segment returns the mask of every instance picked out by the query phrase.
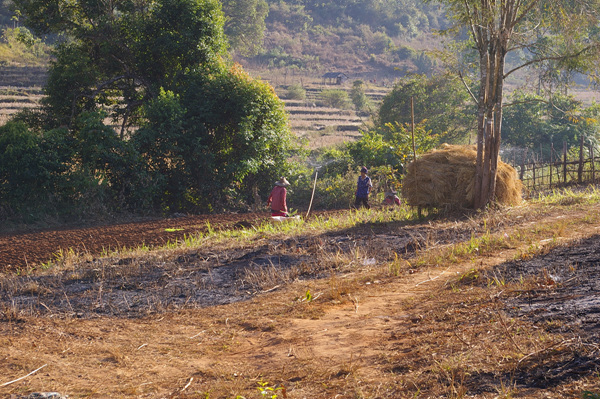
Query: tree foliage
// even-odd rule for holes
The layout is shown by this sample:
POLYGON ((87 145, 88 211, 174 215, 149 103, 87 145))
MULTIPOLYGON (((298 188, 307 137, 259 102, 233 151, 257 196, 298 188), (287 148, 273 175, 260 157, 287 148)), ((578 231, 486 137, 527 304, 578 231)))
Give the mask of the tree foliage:
POLYGON ((391 123, 408 124, 412 123, 411 108, 411 99, 414 105, 415 123, 423 123, 425 129, 452 141, 464 142, 474 128, 472 115, 474 111, 473 106, 468 97, 461 82, 449 75, 439 74, 429 78, 424 75, 413 75, 399 80, 392 90, 385 96, 379 109, 376 126, 383 127, 391 123))
POLYGON ((599 138, 600 118, 600 105, 594 104, 586 107, 579 101, 570 96, 557 93, 548 100, 540 95, 518 92, 511 96, 509 106, 505 107, 503 118, 502 141, 508 145, 525 148, 534 149, 542 147, 545 154, 550 154, 550 147, 561 148, 564 142, 570 147, 578 146, 582 135, 588 142, 597 143, 599 138))
POLYGON ((224 0, 222 3, 225 16, 224 30, 231 48, 235 50, 240 54, 244 56, 252 56, 257 54, 262 47, 265 27, 265 19, 269 11, 268 5, 265 0, 224 0))
POLYGON ((238 67, 229 70, 222 68, 210 74, 196 74, 191 76, 185 89, 180 93, 162 91, 160 96, 146 107, 147 122, 134 134, 133 139, 147 163, 150 174, 161 196, 157 198, 162 205, 170 209, 195 207, 199 209, 212 210, 219 209, 226 203, 251 200, 254 186, 266 191, 279 174, 289 172, 287 159, 292 149, 291 137, 282 102, 266 83, 252 79, 238 67))
POLYGON ((291 169, 288 159, 293 147, 283 103, 267 83, 252 78, 239 67, 228 64, 223 31, 223 15, 217 0, 155 0, 139 3, 122 0, 110 3, 78 2, 72 4, 43 0, 18 1, 36 32, 62 32, 68 38, 58 47, 46 88, 47 96, 41 114, 23 113, 0 131, 0 152, 3 164, 0 173, 0 209, 15 209, 28 192, 31 198, 48 198, 65 209, 84 205, 97 212, 117 211, 160 212, 221 210, 232 206, 238 209, 248 208, 258 190, 269 190, 274 180, 291 169), (136 126, 127 136, 113 126, 114 122, 136 126), (44 181, 36 187, 33 181, 44 181), (25 166, 19 170, 17 162, 25 166))
POLYGON ((211 65, 225 54, 225 41, 223 33, 223 16, 218 0, 165 0, 136 3, 126 0, 110 2, 68 2, 49 0, 15 0, 16 5, 26 16, 26 24, 39 34, 52 33, 65 35, 67 40, 57 48, 56 59, 50 69, 45 101, 46 113, 54 116, 56 126, 69 125, 80 112, 103 108, 109 110, 110 117, 126 126, 137 121, 135 117, 140 107, 144 102, 156 97, 160 87, 171 89, 181 83, 181 77, 191 70, 211 65))
MULTIPOLYGON (((600 33, 597 28, 600 16, 600 2, 596 0, 569 1, 543 0, 503 0, 499 1, 479 0, 443 0, 455 22, 453 33, 460 34, 464 28, 469 33, 472 46, 478 54, 473 59, 469 53, 459 73, 465 77, 470 65, 478 75, 473 86, 472 95, 478 107, 477 119, 478 127, 478 152, 475 188, 475 206, 480 208, 492 201, 495 191, 496 173, 500 147, 505 79, 515 71, 534 66, 542 67, 549 71, 562 71, 558 77, 573 71, 586 72, 594 68, 597 64, 600 52, 600 33), (506 58, 509 53, 522 50, 522 60, 507 70, 506 58)), ((551 73, 544 75, 553 81, 557 75, 551 73)))

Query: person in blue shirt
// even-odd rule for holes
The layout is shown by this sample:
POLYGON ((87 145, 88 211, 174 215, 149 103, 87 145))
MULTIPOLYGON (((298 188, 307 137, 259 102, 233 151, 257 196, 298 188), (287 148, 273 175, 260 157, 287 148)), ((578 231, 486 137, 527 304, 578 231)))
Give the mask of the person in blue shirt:
POLYGON ((358 177, 357 184, 356 197, 354 206, 357 208, 363 206, 370 210, 370 206, 368 202, 369 195, 371 191, 373 186, 371 180, 369 176, 367 176, 368 170, 367 168, 363 166, 360 172, 360 176, 358 177))

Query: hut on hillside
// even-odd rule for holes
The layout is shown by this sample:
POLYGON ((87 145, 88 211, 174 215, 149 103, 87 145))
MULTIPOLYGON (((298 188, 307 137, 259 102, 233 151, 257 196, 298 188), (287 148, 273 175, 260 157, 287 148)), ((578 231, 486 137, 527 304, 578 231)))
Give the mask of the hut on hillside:
MULTIPOLYGON (((407 173, 403 181, 402 193, 407 204, 414 206, 437 208, 473 208, 474 200, 475 167, 477 154, 475 146, 464 146, 444 144, 440 148, 422 156, 407 166, 407 173)), ((516 205, 522 201, 522 183, 518 178, 516 170, 511 166, 499 160, 497 174, 495 198, 498 203, 508 205, 516 205)))
POLYGON ((331 84, 340 85, 342 84, 348 80, 348 76, 343 73, 339 72, 327 72, 322 76, 323 80, 323 84, 331 84))

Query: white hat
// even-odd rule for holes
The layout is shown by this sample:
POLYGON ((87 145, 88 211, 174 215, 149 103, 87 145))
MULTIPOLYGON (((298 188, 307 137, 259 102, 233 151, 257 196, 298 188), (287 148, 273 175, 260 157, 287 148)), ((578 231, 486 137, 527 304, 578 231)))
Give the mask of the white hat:
POLYGON ((275 185, 285 187, 290 185, 290 184, 286 179, 285 177, 281 177, 279 181, 275 182, 275 185))

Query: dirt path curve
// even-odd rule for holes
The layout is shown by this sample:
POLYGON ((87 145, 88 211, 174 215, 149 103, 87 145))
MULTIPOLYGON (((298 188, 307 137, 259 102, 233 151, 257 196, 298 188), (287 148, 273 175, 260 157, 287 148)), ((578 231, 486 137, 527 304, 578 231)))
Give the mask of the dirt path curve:
MULTIPOLYGON (((511 260, 530 245, 525 241, 511 248, 500 248, 489 254, 431 269, 424 268, 400 275, 373 281, 363 271, 313 280, 297 280, 276 290, 259 294, 248 300, 226 305, 157 313, 141 318, 113 317, 82 318, 24 317, 0 324, 0 374, 6 376, 0 383, 16 378, 44 364, 49 365, 44 371, 6 389, 8 393, 55 390, 77 397, 167 398, 234 398, 238 393, 256 392, 257 381, 267 380, 270 387, 281 382, 286 383, 288 399, 448 397, 431 391, 427 396, 405 395, 430 388, 429 384, 444 376, 436 371, 457 353, 470 342, 474 346, 479 342, 501 342, 502 335, 493 330, 504 326, 486 320, 484 331, 476 337, 474 327, 462 323, 473 318, 468 303, 457 305, 452 314, 438 316, 449 318, 440 324, 432 315, 441 296, 451 296, 453 292, 444 288, 448 282, 474 267, 483 270, 511 260), (310 303, 299 300, 309 289, 315 299, 310 303), (466 326, 465 330, 453 335, 454 317, 458 326, 466 326), (332 299, 331 291, 340 292, 341 299, 332 299)), ((553 241, 566 242, 598 234, 598 204, 585 211, 559 211, 535 215, 519 224, 510 225, 506 231, 540 229, 559 220, 577 220, 588 214, 588 222, 549 232, 537 245, 553 241)), ((525 388, 519 387, 521 398, 571 398, 577 395, 560 395, 554 387, 540 389, 539 394, 525 394, 525 388)), ((494 368, 472 376, 475 385, 481 382, 480 376, 496 376, 494 368)), ((499 397, 494 390, 471 397, 484 398, 499 397)), ((536 349, 521 344, 525 353, 536 354, 536 349)), ((490 348, 489 355, 493 363, 495 354, 490 348)), ((503 347, 499 347, 503 354, 510 353, 503 347)), ((491 368, 501 364, 485 364, 491 368)))

